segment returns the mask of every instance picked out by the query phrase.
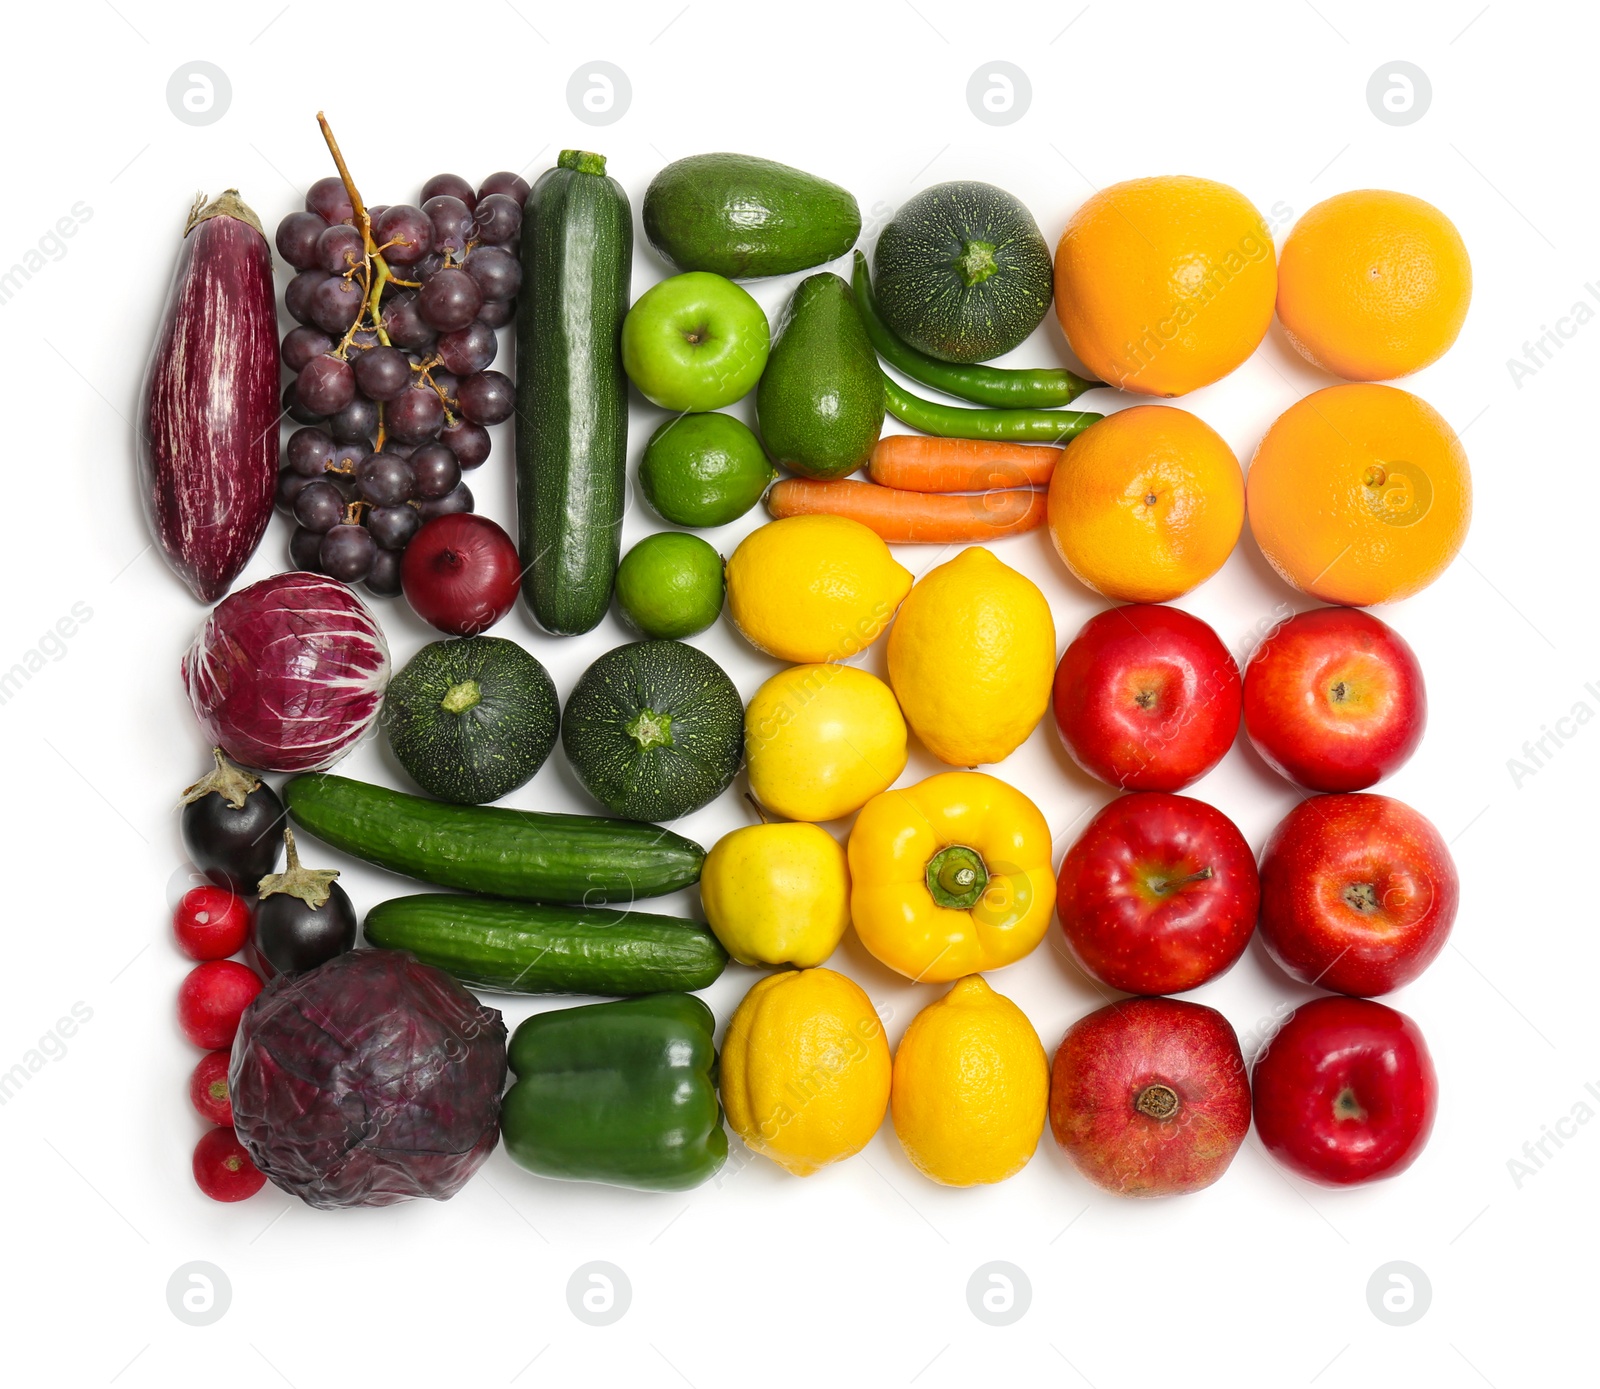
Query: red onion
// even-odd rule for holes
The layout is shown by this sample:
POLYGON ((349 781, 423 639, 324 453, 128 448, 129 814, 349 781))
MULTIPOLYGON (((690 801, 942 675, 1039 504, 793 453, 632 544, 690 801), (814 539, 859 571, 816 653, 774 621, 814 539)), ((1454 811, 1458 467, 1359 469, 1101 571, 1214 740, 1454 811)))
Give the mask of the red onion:
POLYGON ((202 626, 180 668, 191 705, 209 740, 236 762, 260 770, 286 772, 315 771, 332 765, 368 732, 377 718, 391 671, 387 642, 375 618, 349 588, 331 579, 304 572, 289 572, 255 583, 219 603, 202 626))

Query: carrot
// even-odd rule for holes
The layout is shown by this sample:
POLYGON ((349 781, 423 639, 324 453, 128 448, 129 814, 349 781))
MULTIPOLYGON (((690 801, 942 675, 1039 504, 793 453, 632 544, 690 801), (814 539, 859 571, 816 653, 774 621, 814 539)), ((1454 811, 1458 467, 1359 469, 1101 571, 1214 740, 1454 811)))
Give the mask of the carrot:
POLYGON ((982 492, 998 489, 1047 486, 1063 448, 970 439, 950 439, 898 433, 881 438, 871 454, 868 471, 873 481, 886 486, 927 493, 982 492))
POLYGON ((774 519, 813 514, 840 515, 864 524, 886 541, 897 543, 939 543, 986 542, 1038 528, 1046 519, 1047 493, 1031 489, 997 490, 975 495, 929 494, 850 479, 819 481, 790 478, 777 483, 768 491, 767 506, 774 519))

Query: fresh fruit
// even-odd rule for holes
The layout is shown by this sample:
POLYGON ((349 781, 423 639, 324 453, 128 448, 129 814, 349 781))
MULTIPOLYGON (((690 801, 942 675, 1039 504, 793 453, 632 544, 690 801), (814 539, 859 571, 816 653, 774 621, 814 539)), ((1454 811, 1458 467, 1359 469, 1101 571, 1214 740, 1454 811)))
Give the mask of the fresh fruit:
POLYGON ((247 966, 231 960, 216 960, 195 965, 181 984, 178 997, 178 1019, 180 1027, 190 1042, 208 1052, 232 1046, 242 1012, 262 989, 262 981, 247 966))
POLYGON ((395 757, 421 788, 440 799, 467 805, 496 801, 531 779, 547 759, 559 732, 559 706, 554 684, 544 665, 520 645, 504 638, 482 635, 428 643, 392 679, 387 697, 386 734, 395 757))
POLYGON ((628 551, 617 570, 616 595, 626 622, 649 639, 677 639, 694 635, 708 628, 720 615, 724 597, 723 559, 713 547, 700 538, 679 532, 661 532, 645 537, 628 551))
POLYGON ((776 519, 815 514, 842 516, 863 523, 887 542, 948 544, 993 541, 1040 528, 1046 519, 1046 499, 1041 491, 1023 489, 964 496, 933 495, 846 478, 823 481, 789 477, 778 482, 766 494, 769 513, 776 519))
POLYGON ((366 915, 362 930, 369 945, 407 951, 472 987, 521 994, 577 993, 623 995, 706 988, 720 976, 728 956, 705 926, 688 919, 587 907, 538 905, 440 893, 424 893, 381 902, 366 915))
POLYGON ((743 760, 743 705, 736 688, 719 665, 698 649, 674 640, 634 642, 605 653, 589 666, 570 693, 562 715, 561 739, 567 760, 590 795, 612 812, 636 820, 670 821, 708 804, 731 783, 743 760))
POLYGON ((1234 660, 1211 627, 1185 611, 1162 605, 1137 604, 1110 609, 1091 618, 1068 646, 1054 675, 1053 704, 1057 728, 1072 759, 1088 774, 1126 791, 1178 791, 1216 767, 1233 743, 1240 722, 1241 680, 1234 660))
POLYGON ((666 409, 683 412, 715 410, 739 400, 757 383, 769 359, 770 329, 763 309, 745 290, 720 275, 696 271, 673 276, 648 289, 630 309, 622 329, 621 350, 627 376, 648 400, 666 409))
POLYGON ((253 1164, 231 1128, 216 1127, 206 1132, 197 1143, 193 1154, 192 1169, 196 1184, 205 1195, 219 1202, 234 1202, 247 1199, 260 1191, 265 1184, 266 1178, 253 1164))
POLYGON ((769 1158, 794 1175, 807 1176, 864 1148, 879 1128, 890 1099, 891 1059, 883 1028, 868 996, 853 980, 832 971, 819 968, 775 973, 755 983, 730 1019, 721 1056, 720 1088, 729 1124, 751 1150, 769 1158))
POLYGON ((271 975, 304 973, 355 947, 357 935, 356 911, 345 891, 337 882, 338 870, 309 870, 300 864, 292 830, 284 829, 288 863, 284 873, 270 875, 262 880, 254 930, 255 954, 271 975))
POLYGON ((1002 442, 1061 445, 1104 417, 1094 412, 1031 408, 972 408, 932 401, 909 392, 887 377, 882 377, 885 410, 896 419, 916 431, 938 437, 1002 442))
POLYGON ((726 1161, 728 1147, 716 1090, 717 1054, 713 1045, 714 1017, 705 1003, 690 993, 658 993, 651 996, 544 1012, 524 1020, 511 1039, 508 1058, 515 1078, 501 1108, 501 1129, 507 1153, 518 1164, 541 1176, 651 1190, 686 1190, 711 1178, 726 1161))
POLYGON ((663 423, 651 436, 639 465, 639 484, 647 503, 666 521, 683 527, 708 528, 731 523, 757 503, 776 473, 752 430, 730 415, 710 412, 678 416, 663 423))
POLYGON ((864 805, 850 833, 848 851, 852 885, 851 916, 861 943, 883 964, 918 982, 940 983, 1010 964, 1031 952, 1048 929, 1054 901, 1051 832, 1041 812, 1025 795, 993 777, 977 772, 948 772, 908 787, 882 792, 864 805))
POLYGON ((1309 789, 1326 792, 1361 791, 1394 772, 1411 757, 1421 740, 1427 721, 1427 697, 1422 671, 1413 650, 1399 633, 1368 612, 1334 606, 1299 613, 1275 625, 1252 656, 1244 673, 1243 710, 1245 729, 1257 753, 1280 774, 1309 789))
POLYGON ((826 821, 849 815, 893 783, 907 763, 907 730, 901 711, 889 687, 867 671, 833 662, 789 667, 770 678, 757 690, 745 712, 745 743, 751 792, 762 805, 793 821, 826 821))
POLYGON ((1258 446, 1250 467, 1247 496, 1250 527, 1265 557, 1287 583, 1325 602, 1356 606, 1397 601, 1414 595, 1440 576, 1460 549, 1470 524, 1472 491, 1468 460, 1459 439, 1441 415, 1419 397, 1385 385, 1351 384, 1324 388, 1302 399, 1278 417, 1258 446))
POLYGON ((830 833, 809 823, 763 823, 735 829, 722 837, 708 853, 700 883, 701 902, 709 925, 733 959, 747 966, 791 966, 804 970, 824 963, 834 951, 850 923, 848 862, 844 849, 830 833))
POLYGON ((1245 516, 1245 484, 1237 458, 1222 437, 1194 415, 1174 407, 1136 406, 1105 417, 1074 440, 1050 482, 1048 523, 1057 552, 1078 582, 1110 599, 1123 602, 1163 603, 1190 591, 1218 571, 1237 543, 1245 516))
POLYGON ((928 493, 983 493, 1005 489, 1047 488, 1064 449, 1056 447, 977 440, 935 438, 912 434, 895 434, 882 437, 874 449, 867 469, 873 481, 888 487, 928 493))
POLYGON ((827 479, 844 476, 864 464, 881 432, 885 410, 884 379, 847 283, 837 275, 821 272, 804 279, 795 291, 774 334, 770 359, 760 380, 756 398, 758 425, 767 454, 776 462, 805 477, 827 479))
POLYGON ((401 571, 402 587, 411 606, 429 624, 453 636, 477 635, 504 618, 515 602, 522 573, 515 545, 507 533, 488 517, 465 513, 438 517, 425 523, 405 550, 401 571))
POLYGON ((1367 999, 1319 997, 1294 1010, 1257 1059, 1252 1072, 1254 1119, 1262 1143, 1275 1159, 1306 1180, 1329 1186, 1347 1186, 1397 1175, 1413 1163, 1429 1139, 1437 1108, 1437 1079, 1425 1039, 1411 1017, 1367 999))
POLYGON ((1018 1172, 1034 1154, 1045 1125, 1049 1087, 1049 1065, 1033 1024, 1014 1002, 992 991, 980 975, 962 977, 943 997, 920 1011, 905 1032, 894 1055, 891 1109, 895 1131, 910 1161, 925 1177, 944 1185, 962 1187, 1003 1181, 1018 1172))
POLYGON ((991 184, 956 180, 927 188, 904 203, 878 236, 873 259, 877 308, 891 331, 913 347, 936 358, 955 363, 983 362, 1012 350, 1034 331, 1049 308, 1052 290, 1050 253, 1033 216, 1018 199, 991 184))
POLYGON ((578 815, 447 804, 336 776, 306 776, 289 779, 284 789, 288 812, 295 823, 335 848, 395 872, 461 891, 553 903, 622 904, 675 891, 698 881, 705 852, 698 844, 657 826, 578 815))
POLYGON ((856 521, 834 516, 802 516, 776 521, 753 530, 736 548, 726 567, 728 611, 739 632, 760 651, 796 663, 843 661, 869 646, 887 627, 912 584, 912 574, 894 559, 883 539, 856 521))
POLYGON ((1183 175, 1135 179, 1098 190, 1070 218, 1056 250, 1054 281, 1056 311, 1070 347, 1088 369, 1106 383, 1135 393, 1170 397, 1187 393, 1224 377, 1248 358, 1265 336, 1272 317, 1278 279, 1272 235, 1258 210, 1236 189, 1210 180, 1183 175))
POLYGON ((587 632, 600 622, 609 606, 619 554, 626 481, 627 389, 619 338, 629 305, 633 231, 631 208, 621 184, 606 176, 603 156, 568 150, 537 181, 528 197, 521 241, 523 277, 529 287, 517 306, 516 445, 519 551, 524 566, 523 593, 537 621, 547 631, 562 635, 587 632))
POLYGON ((273 789, 251 774, 229 763, 220 748, 213 748, 214 771, 184 790, 180 823, 183 846, 193 864, 215 884, 238 894, 253 895, 262 876, 275 870, 281 849, 279 830, 283 820, 283 804, 273 789))
POLYGON ((197 1064, 190 1076, 189 1091, 191 1102, 198 1114, 210 1123, 232 1130, 232 1113, 227 1080, 230 1054, 226 1049, 206 1053, 197 1064))
POLYGON ((835 259, 851 248, 862 224, 856 200, 846 189, 816 176, 772 160, 732 153, 710 153, 678 159, 656 173, 646 192, 642 213, 645 235, 661 256, 681 271, 711 271, 734 279, 787 274, 835 259))
POLYGON ((1092 978, 1114 989, 1141 995, 1184 993, 1229 970, 1243 954, 1255 929, 1260 892, 1256 864, 1248 843, 1230 819, 1204 801, 1160 792, 1137 792, 1116 798, 1095 816, 1064 857, 1058 878, 1057 910, 1072 957, 1092 978))
POLYGON ((1134 998, 1110 1004, 1072 1024, 1056 1054, 1051 1075, 1050 1122, 1056 1139, 1080 1173, 1097 1186, 1119 1196, 1151 1197, 1190 1193, 1212 1185, 1225 1173, 1249 1130, 1252 1097, 1237 1036, 1224 1016, 1210 1007, 1170 998, 1134 998))
POLYGON ((1278 825, 1263 850, 1261 860, 1261 934, 1270 955, 1293 978, 1339 993, 1368 996, 1390 992, 1420 975, 1444 947, 1460 902, 1458 875, 1447 845, 1430 821, 1401 801, 1369 793, 1316 796, 1299 803, 1278 825))
POLYGON ((174 912, 173 925, 177 943, 185 955, 196 961, 219 960, 233 955, 243 948, 251 930, 251 914, 249 905, 244 898, 226 889, 213 886, 199 886, 185 893, 174 912))
POLYGON ((1049 606, 1036 584, 976 545, 920 577, 902 604, 888 642, 889 681, 912 729, 932 754, 948 764, 969 767, 1003 760, 1027 738, 1049 705, 1056 636, 1049 606))
POLYGON ((1350 381, 1384 381, 1409 374, 1439 359, 1456 340, 1468 310, 1473 280, 1467 250, 1454 225, 1439 209, 1416 197, 1396 192, 1370 189, 1344 192, 1313 206, 1296 223, 1285 242, 1279 264, 1277 310, 1289 340, 1311 363, 1350 381))

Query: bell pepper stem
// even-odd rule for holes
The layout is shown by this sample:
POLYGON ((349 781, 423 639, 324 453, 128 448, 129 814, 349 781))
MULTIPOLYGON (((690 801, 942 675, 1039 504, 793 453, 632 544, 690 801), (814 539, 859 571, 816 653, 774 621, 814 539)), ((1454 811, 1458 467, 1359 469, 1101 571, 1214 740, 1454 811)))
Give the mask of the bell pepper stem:
POLYGON ((957 844, 944 847, 927 862, 926 881, 929 893, 940 907, 958 910, 968 910, 980 901, 988 887, 989 875, 986 864, 978 852, 967 846, 957 844))

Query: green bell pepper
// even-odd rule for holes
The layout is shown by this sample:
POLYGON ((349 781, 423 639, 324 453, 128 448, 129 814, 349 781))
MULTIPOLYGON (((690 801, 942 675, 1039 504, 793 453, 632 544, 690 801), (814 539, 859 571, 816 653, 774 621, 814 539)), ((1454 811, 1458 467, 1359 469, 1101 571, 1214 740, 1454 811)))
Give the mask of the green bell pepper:
POLYGON ((507 1151, 518 1164, 542 1176, 652 1190, 680 1190, 697 1186, 718 1172, 729 1152, 716 1086, 715 1019, 706 1004, 692 994, 664 993, 535 1014, 517 1028, 508 1047, 509 1066, 517 1078, 502 1103, 501 1127, 507 1151))

